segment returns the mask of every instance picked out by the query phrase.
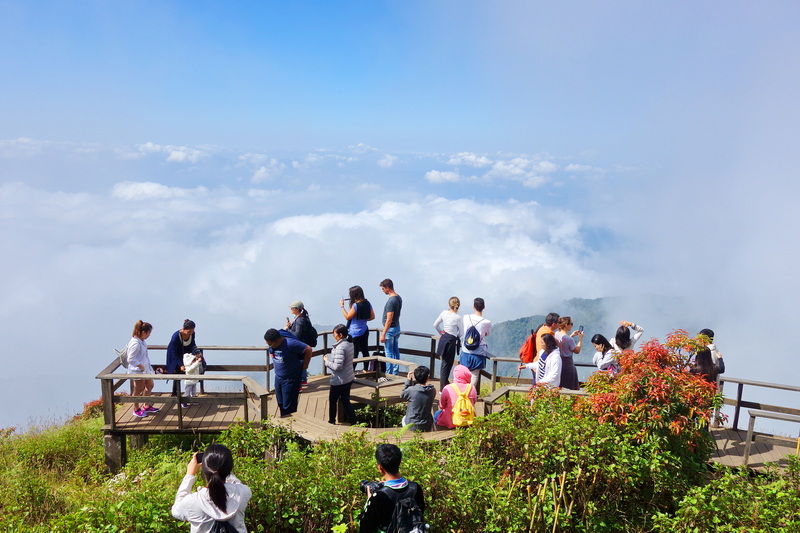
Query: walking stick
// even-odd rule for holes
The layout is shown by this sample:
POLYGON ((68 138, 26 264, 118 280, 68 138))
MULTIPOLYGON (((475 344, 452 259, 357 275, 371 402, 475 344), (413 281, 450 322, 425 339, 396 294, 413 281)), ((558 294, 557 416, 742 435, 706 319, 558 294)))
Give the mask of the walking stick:
POLYGON ((517 386, 520 378, 522 368, 518 369, 518 375, 515 382, 514 386, 517 386))

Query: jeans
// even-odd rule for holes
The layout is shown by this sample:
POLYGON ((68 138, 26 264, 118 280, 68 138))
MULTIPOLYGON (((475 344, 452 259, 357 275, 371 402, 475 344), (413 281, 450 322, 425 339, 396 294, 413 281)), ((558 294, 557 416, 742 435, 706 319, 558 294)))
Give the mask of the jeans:
POLYGON ((290 414, 297 411, 301 382, 300 373, 290 377, 275 377, 275 397, 280 409, 281 416, 290 414))
MULTIPOLYGON (((390 327, 386 333, 384 345, 387 358, 398 359, 400 358, 398 343, 398 338, 401 331, 399 327, 390 327)), ((399 373, 399 365, 395 364, 388 364, 387 366, 386 373, 396 375, 399 373)))

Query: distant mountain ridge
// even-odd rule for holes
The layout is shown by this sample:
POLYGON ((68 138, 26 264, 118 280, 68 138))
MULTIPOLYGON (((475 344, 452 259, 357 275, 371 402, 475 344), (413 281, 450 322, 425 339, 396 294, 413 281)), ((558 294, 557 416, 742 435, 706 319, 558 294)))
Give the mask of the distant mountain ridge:
POLYGON ((599 332, 607 336, 611 333, 602 329, 607 322, 605 307, 607 302, 607 298, 589 299, 574 298, 555 305, 545 314, 539 314, 498 323, 492 325, 492 332, 487 340, 490 353, 495 356, 502 357, 517 357, 521 345, 534 329, 544 322, 546 314, 550 312, 556 312, 561 316, 571 316, 576 331, 583 324, 585 333, 583 352, 578 356, 578 360, 591 361, 594 350, 590 343, 591 336, 599 332))

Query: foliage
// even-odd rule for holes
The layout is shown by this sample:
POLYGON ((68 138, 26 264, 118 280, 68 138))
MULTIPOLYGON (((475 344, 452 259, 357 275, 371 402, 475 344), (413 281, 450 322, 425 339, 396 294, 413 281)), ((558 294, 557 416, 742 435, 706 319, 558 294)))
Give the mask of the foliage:
POLYGON ((357 424, 363 427, 388 428, 395 427, 399 427, 405 414, 405 403, 393 404, 389 404, 385 398, 381 397, 379 389, 371 394, 371 403, 355 410, 357 424))
MULTIPOLYGON (((428 505, 426 516, 432 530, 455 533, 480 532, 710 531, 797 530, 800 501, 800 463, 792 460, 787 476, 750 477, 746 471, 708 471, 707 462, 712 443, 704 428, 718 399, 713 387, 684 370, 685 360, 699 341, 677 332, 663 346, 651 340, 637 353, 622 354, 619 376, 597 375, 586 386, 593 394, 586 398, 563 396, 548 387, 533 387, 530 396, 513 396, 500 412, 477 419, 474 426, 460 431, 448 442, 426 441, 419 437, 399 444, 403 452, 402 474, 422 485, 428 505)), ((171 517, 170 508, 192 452, 216 439, 234 451, 236 475, 253 490, 247 513, 248 530, 255 532, 355 532, 365 497, 358 488, 360 480, 380 478, 374 460, 375 442, 356 427, 334 441, 309 444, 287 429, 271 425, 236 424, 217 438, 194 436, 151 436, 147 447, 129 450, 129 462, 116 477, 104 473, 101 418, 92 418, 88 413, 60 427, 39 428, 18 436, 12 428, 0 431, 0 531, 59 532, 173 533, 189 529, 171 517)), ((385 433, 384 441, 397 442, 393 432, 385 433)), ((402 416, 403 406, 392 407, 402 416)))
POLYGON ((690 339, 684 331, 678 330, 671 333, 663 345, 654 340, 645 343, 639 352, 625 351, 619 356, 620 372, 616 375, 599 371, 590 377, 584 388, 592 394, 586 406, 586 412, 598 417, 601 422, 614 423, 640 443, 651 440, 662 441, 668 449, 690 459, 695 458, 694 463, 705 463, 714 445, 706 429, 717 407, 721 406, 722 398, 717 394, 716 385, 686 371, 686 362, 703 339, 690 339))
POLYGON ((698 531, 736 532, 742 533, 756 531, 793 532, 800 531, 800 459, 789 455, 787 473, 783 475, 750 476, 746 471, 735 471, 721 467, 722 475, 703 486, 693 488, 682 501, 674 517, 661 512, 655 517, 654 532, 687 533, 698 531))

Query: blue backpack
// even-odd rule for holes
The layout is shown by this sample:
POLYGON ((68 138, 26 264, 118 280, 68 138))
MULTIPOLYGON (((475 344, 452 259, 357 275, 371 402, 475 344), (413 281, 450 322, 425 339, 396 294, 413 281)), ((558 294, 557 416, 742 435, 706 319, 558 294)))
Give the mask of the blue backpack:
POLYGON ((473 351, 478 349, 481 343, 481 336, 479 332, 475 326, 483 320, 483 318, 476 323, 471 325, 467 330, 465 334, 463 347, 469 351, 473 351))

